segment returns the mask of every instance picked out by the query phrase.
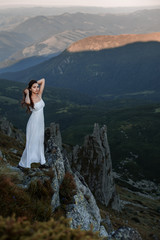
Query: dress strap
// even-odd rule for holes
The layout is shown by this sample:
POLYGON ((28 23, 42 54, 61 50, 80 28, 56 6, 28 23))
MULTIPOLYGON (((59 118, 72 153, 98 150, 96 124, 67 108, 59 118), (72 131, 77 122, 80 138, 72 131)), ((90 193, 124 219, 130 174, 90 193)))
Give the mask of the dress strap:
POLYGON ((40 99, 42 98, 37 94, 40 99))

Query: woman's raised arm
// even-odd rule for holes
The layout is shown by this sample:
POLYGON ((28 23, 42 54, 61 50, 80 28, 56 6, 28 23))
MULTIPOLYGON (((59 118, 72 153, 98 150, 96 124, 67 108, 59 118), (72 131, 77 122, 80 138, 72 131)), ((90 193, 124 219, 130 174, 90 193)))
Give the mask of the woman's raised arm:
POLYGON ((26 104, 30 104, 30 102, 29 91, 27 87, 24 91, 25 95, 24 94, 25 98, 24 100, 26 104))
POLYGON ((41 79, 36 82, 40 85, 39 94, 41 97, 44 89, 45 83, 45 79, 43 78, 41 79))

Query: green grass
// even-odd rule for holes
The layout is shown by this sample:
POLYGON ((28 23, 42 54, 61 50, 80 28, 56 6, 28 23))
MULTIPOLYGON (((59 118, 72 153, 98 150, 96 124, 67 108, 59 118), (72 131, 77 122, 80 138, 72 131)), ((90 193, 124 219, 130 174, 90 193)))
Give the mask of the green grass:
POLYGON ((0 96, 0 101, 3 105, 3 103, 10 105, 14 104, 18 104, 18 100, 8 97, 4 96, 0 96))
POLYGON ((156 108, 155 111, 155 113, 160 113, 160 108, 156 108))
POLYGON ((143 95, 154 94, 156 92, 154 91, 144 91, 140 92, 137 92, 124 94, 127 95, 143 95))

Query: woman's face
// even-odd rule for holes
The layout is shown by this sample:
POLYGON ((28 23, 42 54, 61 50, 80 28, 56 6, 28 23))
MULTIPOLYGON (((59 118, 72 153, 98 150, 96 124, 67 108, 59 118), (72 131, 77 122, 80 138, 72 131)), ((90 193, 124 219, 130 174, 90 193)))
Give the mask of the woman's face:
POLYGON ((38 83, 34 83, 30 89, 32 93, 37 94, 39 93, 39 87, 38 83))

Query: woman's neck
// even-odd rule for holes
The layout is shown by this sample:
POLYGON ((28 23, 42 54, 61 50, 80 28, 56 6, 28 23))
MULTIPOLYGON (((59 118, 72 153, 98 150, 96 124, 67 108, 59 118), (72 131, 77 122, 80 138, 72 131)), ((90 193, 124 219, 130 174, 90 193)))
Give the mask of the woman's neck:
POLYGON ((33 98, 37 98, 35 97, 40 96, 36 93, 32 93, 31 97, 33 98))

